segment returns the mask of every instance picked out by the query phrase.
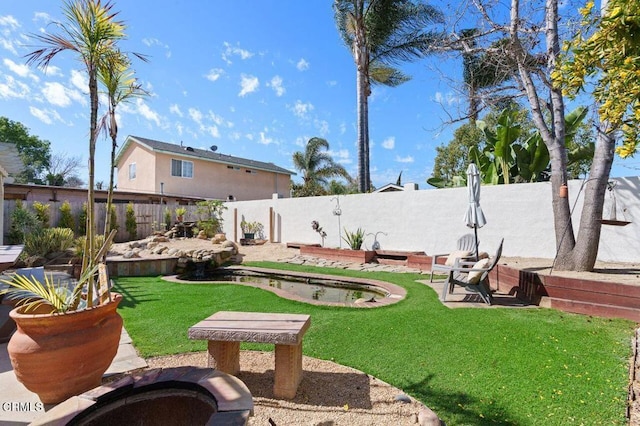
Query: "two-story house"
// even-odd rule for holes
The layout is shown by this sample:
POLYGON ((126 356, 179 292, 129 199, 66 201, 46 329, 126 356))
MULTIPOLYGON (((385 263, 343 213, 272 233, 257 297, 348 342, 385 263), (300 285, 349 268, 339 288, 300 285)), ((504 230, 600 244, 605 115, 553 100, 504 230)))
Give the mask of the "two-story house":
POLYGON ((289 197, 291 176, 296 174, 273 164, 226 155, 210 150, 199 149, 183 144, 173 144, 135 136, 128 136, 116 157, 117 177, 117 189, 123 191, 148 192, 173 196, 198 197, 209 199, 236 200, 248 200, 272 198, 275 193, 281 198, 289 197))

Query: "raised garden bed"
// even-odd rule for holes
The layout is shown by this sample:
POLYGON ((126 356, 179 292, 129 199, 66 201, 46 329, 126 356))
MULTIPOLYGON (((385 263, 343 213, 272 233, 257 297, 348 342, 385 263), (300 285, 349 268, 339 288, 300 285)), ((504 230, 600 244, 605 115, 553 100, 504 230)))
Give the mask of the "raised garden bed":
POLYGON ((376 251, 355 250, 332 248, 327 248, 314 246, 302 245, 300 248, 300 254, 310 256, 331 260, 341 261, 348 263, 369 263, 375 261, 376 251))

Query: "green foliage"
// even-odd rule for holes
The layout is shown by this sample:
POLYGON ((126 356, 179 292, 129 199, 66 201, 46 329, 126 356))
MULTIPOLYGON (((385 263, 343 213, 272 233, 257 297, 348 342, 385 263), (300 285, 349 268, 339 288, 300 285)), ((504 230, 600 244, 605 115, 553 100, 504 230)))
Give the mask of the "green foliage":
POLYGON ((65 200, 60 207, 60 218, 58 222, 57 226, 61 228, 67 228, 71 229, 75 231, 76 229, 76 223, 72 212, 72 208, 70 202, 65 200))
POLYGON ((344 231, 345 235, 342 239, 347 243, 352 250, 360 250, 364 241, 365 231, 359 228, 354 232, 350 232, 345 227, 344 231))
MULTIPOLYGON (((72 247, 75 257, 80 259, 84 256, 85 249, 87 242, 87 236, 83 235, 74 239, 72 247)), ((105 236, 101 234, 97 234, 95 237, 95 242, 97 247, 102 247, 105 240, 105 236)))
POLYGON ((187 212, 187 209, 184 207, 176 207, 175 210, 176 219, 181 222, 182 220, 183 222, 184 217, 187 212))
POLYGON ((172 220, 172 216, 171 212, 169 208, 165 208, 164 214, 164 218, 165 230, 169 230, 171 227, 172 220))
POLYGON ((199 230, 203 230, 209 238, 213 237, 216 233, 220 232, 222 224, 222 212, 227 209, 223 202, 219 200, 207 200, 203 201, 196 202, 196 213, 199 218, 197 222, 197 226, 199 230))
POLYGON ((609 0, 601 17, 592 0, 580 11, 583 17, 581 29, 572 40, 564 44, 565 55, 560 64, 552 73, 552 77, 557 85, 563 88, 563 93, 573 98, 588 87, 592 87, 592 95, 599 106, 600 119, 610 125, 608 131, 614 132, 621 130, 623 135, 623 145, 616 147, 616 153, 623 158, 635 155, 640 138, 640 43, 639 33, 640 25, 640 3, 636 1, 616 0, 609 0))
POLYGON ((116 230, 116 232, 119 228, 119 225, 117 221, 117 218, 116 209, 115 205, 111 205, 110 208, 110 227, 109 231, 116 230))
POLYGON ((442 187, 435 183, 440 181, 445 182, 442 186, 464 186, 466 181, 466 169, 469 163, 469 152, 472 147, 481 146, 485 143, 484 134, 478 127, 470 124, 464 124, 454 131, 454 139, 447 144, 436 147, 436 156, 434 160, 434 164, 432 176, 426 182, 433 186, 442 187))
POLYGON ((51 154, 49 141, 43 140, 29 133, 29 129, 19 122, 13 121, 5 117, 0 117, 0 142, 11 143, 15 144, 24 166, 24 170, 15 177, 15 183, 28 183, 45 184, 46 182, 42 179, 42 175, 46 168, 48 168, 51 154))
POLYGON ((63 252, 72 247, 74 243, 74 235, 73 230, 66 228, 45 228, 36 230, 26 235, 24 239, 24 248, 23 253, 27 256, 39 256, 46 257, 53 253, 63 252))
POLYGON ((11 223, 7 239, 10 244, 22 244, 26 235, 34 231, 40 227, 40 223, 37 217, 34 213, 24 206, 21 200, 16 200, 15 208, 11 214, 11 223))
POLYGON ((261 223, 256 221, 252 222, 245 221, 244 218, 241 221, 240 226, 243 234, 254 234, 255 238, 259 238, 263 237, 264 228, 261 223))
POLYGON ((293 197, 327 195, 328 179, 335 177, 342 177, 346 179, 350 179, 349 175, 342 165, 336 163, 328 152, 329 148, 329 144, 325 139, 314 137, 308 141, 304 152, 297 151, 293 155, 293 161, 295 169, 302 173, 303 182, 302 185, 293 185, 293 197))
POLYGON ((50 218, 50 204, 44 204, 38 201, 36 201, 31 205, 35 211, 36 216, 41 226, 45 228, 49 228, 50 218))
POLYGON ((83 203, 82 207, 79 213, 78 214, 77 220, 78 226, 78 231, 79 235, 86 235, 87 227, 87 203, 83 203))
POLYGON ((126 213, 125 226, 130 240, 135 240, 137 237, 137 225, 133 203, 128 203, 126 209, 126 213))
MULTIPOLYGON (((433 289, 416 281, 425 279, 420 274, 371 272, 312 267, 270 262, 258 262, 251 265, 277 269, 382 280, 404 287, 407 291, 407 299, 383 308, 361 309, 319 306, 284 299, 264 290, 238 285, 224 285, 168 283, 157 277, 117 277, 115 289, 125 297, 118 310, 140 354, 146 357, 199 351, 206 354, 207 342, 190 340, 184 330, 216 311, 264 311, 266 305, 271 312, 310 314, 313 322, 304 339, 304 355, 336 362, 378 378, 405 392, 431 408, 449 425, 532 425, 558 426, 570 423, 590 425, 626 425, 626 407, 628 383, 628 363, 635 326, 634 322, 571 314, 548 309, 450 309, 442 305, 433 289), (376 342, 375 356, 371 357, 371 349, 362 342, 376 342), (523 381, 523 366, 537 366, 528 370, 523 381)), ((273 345, 242 343, 242 350, 273 350, 273 345)))

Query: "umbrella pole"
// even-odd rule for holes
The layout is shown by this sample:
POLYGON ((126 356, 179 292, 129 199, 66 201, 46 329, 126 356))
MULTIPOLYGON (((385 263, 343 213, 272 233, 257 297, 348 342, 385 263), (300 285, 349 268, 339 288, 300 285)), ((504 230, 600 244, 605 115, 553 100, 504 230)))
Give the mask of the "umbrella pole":
POLYGON ((475 258, 476 262, 479 260, 478 245, 477 226, 474 225, 475 246, 475 258))

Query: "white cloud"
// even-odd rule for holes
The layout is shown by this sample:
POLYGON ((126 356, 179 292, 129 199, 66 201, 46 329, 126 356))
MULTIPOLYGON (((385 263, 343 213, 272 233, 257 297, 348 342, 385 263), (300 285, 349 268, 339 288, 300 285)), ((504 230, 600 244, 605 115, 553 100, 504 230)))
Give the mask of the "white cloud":
POLYGON ((202 125, 202 121, 203 115, 198 109, 194 108, 189 108, 188 112, 191 119, 200 125, 202 125))
POLYGON ((217 126, 213 125, 214 126, 203 126, 201 129, 210 135, 215 138, 219 138, 220 136, 220 134, 217 126))
POLYGON ((178 115, 179 117, 183 117, 184 116, 180 108, 177 104, 172 104, 169 109, 170 113, 178 115))
POLYGON ((25 78, 23 77, 32 76, 37 82, 38 80, 37 76, 33 75, 30 69, 27 65, 23 64, 18 64, 10 59, 6 58, 3 61, 4 65, 10 70, 19 76, 25 78))
POLYGON ((61 70, 59 67, 52 65, 48 65, 46 69, 44 70, 43 71, 45 75, 53 77, 57 76, 61 76, 63 75, 61 70))
POLYGON ((147 105, 142 99, 138 98, 136 101, 137 110, 138 114, 139 114, 149 121, 153 121, 158 127, 161 127, 161 123, 160 116, 147 105))
POLYGON ((31 106, 30 106, 29 110, 32 115, 40 120, 46 124, 52 124, 54 120, 57 121, 63 121, 58 112, 54 110, 46 109, 41 109, 31 106))
POLYGON ((458 104, 461 102, 460 98, 456 96, 450 92, 446 94, 444 94, 440 92, 436 92, 434 96, 434 101, 440 104, 445 104, 449 106, 456 104, 458 104))
POLYGON ((9 40, 4 38, 0 38, 0 46, 6 50, 10 51, 12 53, 17 56, 19 54, 18 53, 14 45, 12 40, 9 40))
POLYGON ((205 76, 208 80, 213 81, 215 81, 219 79, 222 74, 224 74, 223 70, 219 68, 214 68, 209 71, 205 76))
POLYGON ((308 62, 303 58, 301 58, 296 65, 296 68, 300 71, 304 71, 308 70, 310 66, 308 62))
POLYGON ((8 99, 13 98, 17 98, 24 99, 29 95, 30 91, 29 86, 17 80, 13 76, 5 75, 5 83, 0 83, 0 98, 8 99))
POLYGON ((271 80, 267 85, 271 87, 275 91, 277 96, 279 97, 283 95, 286 91, 286 89, 282 86, 283 80, 280 76, 276 75, 271 80))
POLYGON ((88 77, 83 72, 76 70, 71 70, 71 74, 70 81, 73 86, 84 93, 88 93, 88 77))
POLYGON ((21 27, 21 26, 17 20, 11 15, 8 15, 4 16, 0 16, 0 27, 8 27, 9 30, 15 30, 21 27))
POLYGON ((395 137, 387 137, 382 143, 382 147, 389 150, 394 149, 395 145, 395 137))
POLYGON ((314 106, 310 103, 303 103, 302 101, 298 100, 297 100, 292 108, 291 108, 295 116, 299 117, 300 118, 307 118, 307 114, 311 112, 314 108, 314 106))
POLYGON ((329 134, 329 124, 327 121, 323 120, 314 120, 314 124, 315 126, 318 130, 320 134, 320 136, 325 137, 329 134))
POLYGON ((149 47, 157 46, 162 48, 165 49, 165 57, 170 58, 171 56, 171 51, 169 45, 163 42, 156 38, 143 38, 142 43, 149 47))
POLYGON ((46 82, 42 89, 42 93, 48 102, 53 105, 62 107, 66 107, 72 104, 72 100, 70 96, 69 97, 68 91, 63 85, 57 82, 46 82))
POLYGON ((35 12, 34 15, 33 21, 35 22, 42 21, 46 23, 53 21, 53 20, 49 14, 45 12, 35 12))
POLYGON ((274 138, 267 137, 265 132, 260 132, 259 135, 260 137, 258 141, 261 144, 268 145, 276 142, 272 139, 274 138))
POLYGON ((208 118, 212 120, 216 125, 220 126, 224 126, 230 128, 234 126, 234 124, 224 119, 222 116, 218 115, 211 111, 209 111, 208 114, 208 118))
POLYGON ((232 65, 231 56, 236 56, 243 60, 250 59, 253 55, 253 53, 247 50, 241 48, 237 46, 232 46, 229 42, 224 42, 223 44, 225 48, 224 52, 222 54, 222 58, 227 64, 232 65))
POLYGON ((243 74, 241 76, 241 83, 240 81, 241 90, 237 96, 243 97, 248 94, 254 92, 258 89, 259 85, 259 81, 257 77, 249 75, 243 74))
POLYGON ((396 156, 395 161, 401 163, 412 163, 414 162, 414 158, 411 156, 409 155, 405 157, 396 156))
POLYGON ((338 84, 337 81, 333 80, 331 80, 326 83, 329 87, 333 87, 337 85, 338 84))
POLYGON ((305 147, 309 139, 308 137, 298 136, 294 142, 294 144, 301 147, 305 147))
POLYGON ((348 150, 346 149, 341 149, 337 151, 331 151, 333 150, 328 151, 328 154, 338 162, 341 163, 351 163, 350 154, 348 150))
POLYGON ((181 123, 179 122, 178 121, 175 125, 175 127, 177 131, 180 136, 183 134, 183 127, 181 123))
POLYGON ((342 135, 346 133, 346 123, 342 122, 339 127, 340 131, 341 136, 342 135))

